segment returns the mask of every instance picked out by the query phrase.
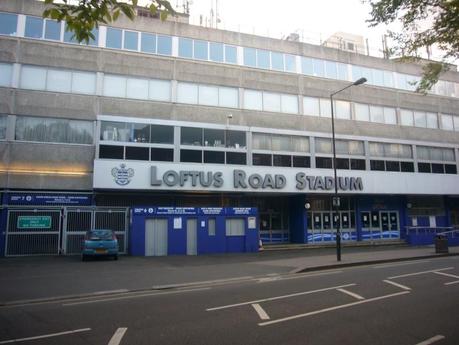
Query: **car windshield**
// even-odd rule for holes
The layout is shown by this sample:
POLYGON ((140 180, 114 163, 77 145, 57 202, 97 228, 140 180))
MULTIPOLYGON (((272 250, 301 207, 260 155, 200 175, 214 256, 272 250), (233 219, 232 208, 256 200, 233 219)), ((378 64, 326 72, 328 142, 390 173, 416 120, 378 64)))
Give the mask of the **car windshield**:
POLYGON ((112 237, 112 231, 110 230, 93 230, 88 232, 88 237, 90 240, 107 239, 111 239, 112 237))

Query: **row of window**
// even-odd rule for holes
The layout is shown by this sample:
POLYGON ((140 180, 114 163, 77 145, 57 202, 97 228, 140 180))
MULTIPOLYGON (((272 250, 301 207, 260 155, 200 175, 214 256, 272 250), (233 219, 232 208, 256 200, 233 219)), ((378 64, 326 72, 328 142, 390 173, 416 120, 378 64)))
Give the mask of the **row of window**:
MULTIPOLYGON (((176 102, 181 103, 234 108, 239 108, 239 103, 243 109, 299 114, 298 95, 244 89, 243 96, 243 102, 239 102, 239 88, 181 82, 177 82, 176 89, 176 102)), ((18 87, 26 89, 85 94, 96 94, 97 73, 56 69, 26 65, 22 65, 18 87)), ((172 82, 168 80, 133 78, 116 75, 104 74, 103 79, 103 86, 102 95, 110 97, 117 97, 168 102, 172 102, 172 82)), ((397 120, 396 108, 348 102, 336 99, 334 106, 336 118, 342 119, 364 121, 396 125, 397 120)), ((459 131, 459 116, 447 114, 440 114, 404 109, 400 109, 400 125, 459 131)), ((330 99, 303 96, 303 114, 312 116, 331 117, 330 99)), ((12 86, 12 64, 0 64, 0 86, 12 86)))
MULTIPOLYGON (((121 49, 141 52, 149 54, 176 55, 183 58, 243 65, 249 67, 288 72, 326 78, 350 81, 365 77, 368 84, 412 91, 416 88, 415 83, 421 79, 416 76, 360 66, 345 64, 333 61, 299 56, 261 49, 242 47, 241 62, 238 58, 238 47, 222 43, 199 40, 181 37, 177 37, 178 45, 177 53, 173 53, 173 36, 164 35, 107 27, 103 27, 106 31, 105 42, 98 42, 99 35, 98 30, 94 30, 95 40, 91 40, 90 45, 97 45, 113 49, 121 49)), ((59 41, 69 43, 75 43, 72 33, 68 32, 64 24, 50 20, 32 16, 25 16, 24 37, 59 41)), ((0 13, 0 34, 17 36, 23 30, 18 30, 18 14, 0 13)), ((459 85, 453 82, 445 81, 439 81, 432 91, 432 93, 446 96, 459 97, 459 85)))

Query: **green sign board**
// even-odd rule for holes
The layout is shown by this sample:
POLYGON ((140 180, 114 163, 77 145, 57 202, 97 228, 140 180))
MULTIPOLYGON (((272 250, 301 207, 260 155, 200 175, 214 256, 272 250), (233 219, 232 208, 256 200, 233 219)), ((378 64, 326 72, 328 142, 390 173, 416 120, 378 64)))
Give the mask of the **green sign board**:
POLYGON ((19 216, 17 222, 17 228, 20 229, 46 229, 51 228, 51 216, 19 216))

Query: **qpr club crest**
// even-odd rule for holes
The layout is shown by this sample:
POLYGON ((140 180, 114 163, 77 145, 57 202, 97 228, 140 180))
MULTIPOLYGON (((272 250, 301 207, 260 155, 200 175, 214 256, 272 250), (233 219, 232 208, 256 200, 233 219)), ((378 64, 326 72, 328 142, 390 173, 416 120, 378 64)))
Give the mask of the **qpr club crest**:
POLYGON ((124 164, 120 164, 120 168, 116 167, 112 168, 111 173, 114 178, 114 181, 119 185, 124 186, 128 184, 131 180, 131 179, 134 175, 134 169, 126 167, 126 164, 122 163, 124 164))

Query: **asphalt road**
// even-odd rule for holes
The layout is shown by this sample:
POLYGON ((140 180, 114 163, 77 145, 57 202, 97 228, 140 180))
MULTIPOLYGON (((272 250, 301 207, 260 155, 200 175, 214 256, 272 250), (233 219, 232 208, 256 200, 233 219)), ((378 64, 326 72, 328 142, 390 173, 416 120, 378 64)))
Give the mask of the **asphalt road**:
POLYGON ((35 344, 212 344, 404 344, 459 344, 459 256, 368 266, 292 275, 271 275, 253 280, 158 291, 132 293, 68 300, 60 300, 39 304, 26 304, 0 308, 0 344, 12 343, 35 344))

